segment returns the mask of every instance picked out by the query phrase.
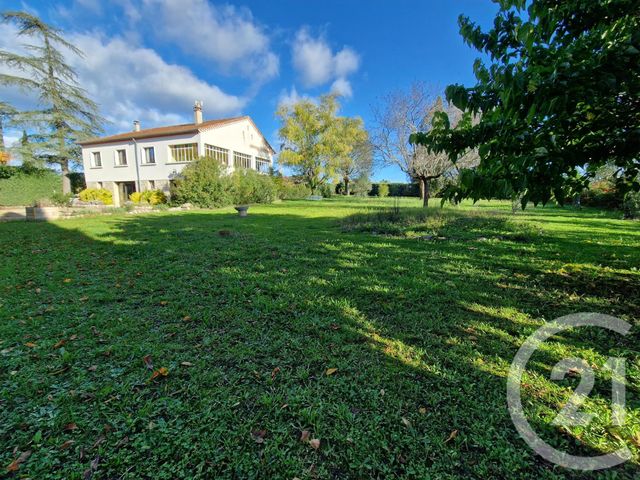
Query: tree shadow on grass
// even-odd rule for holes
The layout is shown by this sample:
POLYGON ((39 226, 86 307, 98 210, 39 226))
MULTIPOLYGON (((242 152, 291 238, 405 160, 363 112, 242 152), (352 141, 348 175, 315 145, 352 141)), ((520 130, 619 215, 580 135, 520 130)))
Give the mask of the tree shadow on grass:
MULTIPOLYGON (((5 355, 12 378, 3 372, 5 413, 2 418, 2 461, 10 462, 12 447, 35 448, 28 472, 39 478, 83 471, 96 454, 101 456, 100 472, 105 478, 127 472, 133 477, 174 476, 258 477, 315 476, 322 478, 414 476, 585 478, 581 474, 557 469, 537 459, 518 438, 506 412, 504 371, 524 337, 536 328, 539 318, 552 318, 592 305, 591 298, 614 314, 632 318, 637 312, 605 293, 565 304, 546 272, 546 264, 555 260, 549 251, 513 242, 430 242, 339 232, 333 217, 275 214, 268 208, 257 208, 246 220, 220 211, 107 218, 86 225, 82 219, 56 224, 18 225, 11 241, 1 241, 5 258, 3 289, 11 294, 3 308, 12 318, 0 327, 5 345, 16 347, 5 355), (151 374, 141 359, 150 354, 154 369, 168 367, 169 377, 147 382, 151 374), (298 440, 301 430, 309 430, 323 442, 318 452, 298 440), (65 439, 75 439, 74 447, 59 449, 65 439), (44 441, 32 442, 38 431, 44 431, 44 441), (65 338, 64 353, 54 345, 65 338), (64 431, 71 421, 80 428, 64 431), (455 429, 459 436, 445 442, 455 429)), ((597 445, 577 445, 539 421, 532 423, 557 440, 592 456, 597 445)), ((563 339, 571 347, 589 347, 588 340, 577 335, 563 339)), ((619 475, 632 477, 634 466, 619 467, 619 475)), ((553 364, 553 354, 541 364, 553 364)))

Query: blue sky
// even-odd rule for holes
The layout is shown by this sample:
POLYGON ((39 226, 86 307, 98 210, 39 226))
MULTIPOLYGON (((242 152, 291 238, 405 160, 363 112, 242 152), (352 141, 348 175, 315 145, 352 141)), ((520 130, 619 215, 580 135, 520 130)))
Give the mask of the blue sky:
MULTIPOLYGON (((230 3, 202 0, 121 0, 23 1, 3 0, 2 9, 28 10, 64 30, 69 38, 85 52, 86 58, 72 60, 83 85, 100 104, 104 115, 110 120, 109 133, 129 130, 133 120, 140 119, 143 128, 191 121, 193 99, 203 99, 205 119, 241 114, 251 115, 266 137, 277 147, 278 123, 274 113, 279 104, 304 96, 314 97, 332 91, 341 93, 342 114, 360 116, 370 125, 372 107, 380 96, 420 80, 441 89, 451 83, 473 84, 472 64, 478 53, 464 45, 458 31, 457 18, 462 12, 484 26, 490 23, 497 9, 491 0, 295 0, 256 0, 230 3)), ((404 175, 396 167, 381 167, 374 172, 374 180, 406 181, 404 175)), ((17 40, 11 27, 0 28, 0 48, 17 49, 22 40, 17 40)), ((20 104, 20 92, 5 92, 9 99, 20 104)))

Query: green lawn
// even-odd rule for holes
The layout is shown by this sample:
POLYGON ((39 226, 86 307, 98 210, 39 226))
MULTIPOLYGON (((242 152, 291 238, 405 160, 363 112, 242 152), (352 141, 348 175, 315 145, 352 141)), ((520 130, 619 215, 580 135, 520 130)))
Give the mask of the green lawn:
POLYGON ((50 223, 0 223, 0 465, 3 469, 27 450, 16 475, 36 479, 59 478, 146 478, 418 478, 638 478, 640 457, 640 224, 598 211, 540 208, 512 215, 506 202, 431 209, 424 219, 415 200, 401 200, 405 221, 390 222, 392 200, 357 199, 316 202, 296 201, 251 208, 249 218, 239 219, 232 209, 82 218, 50 223), (531 424, 547 442, 575 454, 595 455, 627 444, 634 454, 633 460, 608 472, 588 475, 554 466, 532 453, 513 427, 506 406, 506 372, 521 342, 546 320, 583 310, 610 314, 634 323, 632 334, 623 338, 589 328, 559 335, 532 359, 522 398, 531 424), (580 380, 549 381, 550 369, 565 356, 579 356, 601 367, 609 354, 627 357, 627 424, 619 428, 608 427, 610 387, 606 371, 598 367, 595 389, 584 408, 596 416, 590 427, 561 430, 550 423, 580 380), (321 442, 318 449, 300 439, 303 431, 321 442))

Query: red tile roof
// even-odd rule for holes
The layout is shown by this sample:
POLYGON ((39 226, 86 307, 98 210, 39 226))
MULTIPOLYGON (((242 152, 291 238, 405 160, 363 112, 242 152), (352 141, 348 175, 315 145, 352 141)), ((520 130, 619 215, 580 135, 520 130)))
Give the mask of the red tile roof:
POLYGON ((199 124, 194 123, 144 129, 103 137, 93 138, 78 142, 77 143, 82 146, 90 146, 134 139, 136 140, 141 139, 153 138, 178 135, 192 133, 196 133, 205 130, 244 120, 249 120, 260 134, 271 151, 275 154, 274 150, 249 116, 240 116, 231 118, 205 121, 199 124))

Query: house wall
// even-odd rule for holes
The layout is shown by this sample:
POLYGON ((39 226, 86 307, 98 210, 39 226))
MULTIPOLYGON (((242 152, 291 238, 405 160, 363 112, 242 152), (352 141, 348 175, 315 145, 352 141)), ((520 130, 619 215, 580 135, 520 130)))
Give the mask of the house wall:
POLYGON ((117 206, 120 202, 117 182, 136 181, 136 189, 142 191, 151 189, 150 181, 154 182, 154 188, 160 189, 169 194, 170 181, 178 176, 189 162, 172 162, 169 145, 197 143, 199 155, 205 155, 205 143, 229 150, 230 171, 233 171, 233 151, 251 155, 251 168, 256 168, 255 157, 267 158, 272 164, 272 155, 262 136, 249 120, 242 121, 209 129, 195 134, 179 135, 168 137, 123 141, 106 144, 83 146, 82 153, 85 176, 88 187, 95 188, 101 186, 112 191, 114 195, 114 202, 117 206), (156 164, 144 164, 144 147, 154 147, 156 164), (127 151, 127 166, 117 166, 117 152, 120 148, 127 151), (93 152, 101 152, 102 167, 93 167, 93 152), (136 169, 136 149, 138 154, 136 169))

